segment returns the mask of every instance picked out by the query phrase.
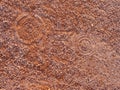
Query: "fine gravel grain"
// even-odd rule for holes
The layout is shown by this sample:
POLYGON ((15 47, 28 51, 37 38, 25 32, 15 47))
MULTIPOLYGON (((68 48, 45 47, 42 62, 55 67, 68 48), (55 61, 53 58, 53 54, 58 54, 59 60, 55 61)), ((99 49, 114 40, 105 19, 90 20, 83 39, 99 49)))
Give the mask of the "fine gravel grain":
POLYGON ((0 90, 120 90, 120 0, 0 0, 0 90))

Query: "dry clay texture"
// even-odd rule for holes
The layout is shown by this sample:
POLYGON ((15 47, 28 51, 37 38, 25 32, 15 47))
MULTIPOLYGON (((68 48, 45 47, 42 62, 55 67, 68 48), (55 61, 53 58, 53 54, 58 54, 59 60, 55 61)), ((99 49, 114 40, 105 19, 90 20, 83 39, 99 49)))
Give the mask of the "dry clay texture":
POLYGON ((0 0, 0 90, 120 90, 120 0, 0 0))

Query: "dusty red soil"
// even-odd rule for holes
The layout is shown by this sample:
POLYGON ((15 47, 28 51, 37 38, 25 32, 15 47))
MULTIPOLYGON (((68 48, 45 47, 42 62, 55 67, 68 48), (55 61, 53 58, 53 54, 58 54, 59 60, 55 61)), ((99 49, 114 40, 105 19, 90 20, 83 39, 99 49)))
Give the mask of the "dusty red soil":
POLYGON ((0 0, 0 90, 120 90, 120 0, 0 0))

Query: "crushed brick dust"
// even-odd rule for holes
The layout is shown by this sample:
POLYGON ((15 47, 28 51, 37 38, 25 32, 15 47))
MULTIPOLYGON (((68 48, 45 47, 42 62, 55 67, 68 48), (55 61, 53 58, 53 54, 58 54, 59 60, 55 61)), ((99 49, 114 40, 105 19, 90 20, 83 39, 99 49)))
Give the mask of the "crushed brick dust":
POLYGON ((0 0, 0 90, 120 90, 120 0, 0 0))

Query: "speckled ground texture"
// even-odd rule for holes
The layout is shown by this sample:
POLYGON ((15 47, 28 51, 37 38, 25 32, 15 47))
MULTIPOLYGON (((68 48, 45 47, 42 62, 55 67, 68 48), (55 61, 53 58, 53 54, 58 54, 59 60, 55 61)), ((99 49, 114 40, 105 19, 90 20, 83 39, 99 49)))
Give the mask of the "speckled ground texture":
POLYGON ((120 90, 120 0, 0 0, 0 90, 120 90))

